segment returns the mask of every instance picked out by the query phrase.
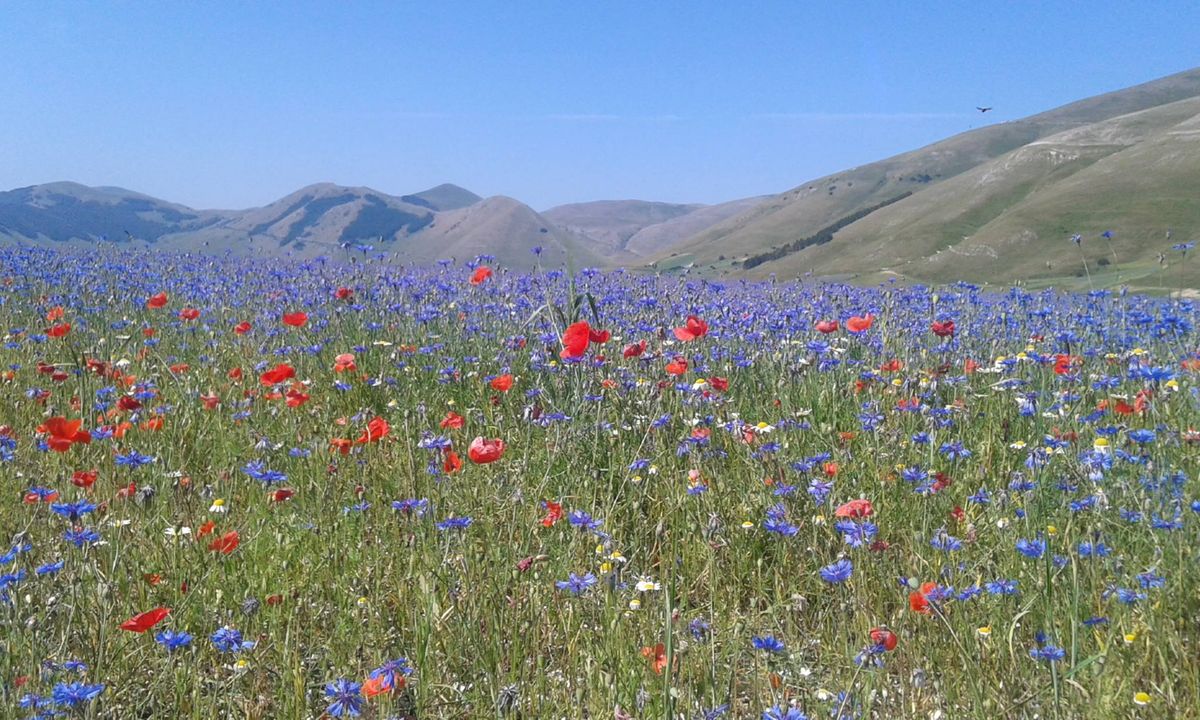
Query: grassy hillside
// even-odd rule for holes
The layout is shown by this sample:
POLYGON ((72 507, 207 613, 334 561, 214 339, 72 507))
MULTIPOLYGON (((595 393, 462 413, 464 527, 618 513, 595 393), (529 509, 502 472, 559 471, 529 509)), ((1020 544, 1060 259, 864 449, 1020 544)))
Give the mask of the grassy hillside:
MULTIPOLYGON (((1200 96, 1200 70, 1192 70, 1131 88, 1083 100, 1028 118, 973 130, 920 149, 808 182, 710 228, 658 257, 660 269, 687 264, 737 273, 735 261, 806 238, 862 210, 912 195, 838 232, 838 240, 753 269, 754 274, 775 272, 786 277, 809 271, 833 273, 879 271, 902 265, 916 277, 957 272, 947 258, 932 264, 930 272, 916 271, 921 261, 1006 214, 1056 213, 1063 201, 1033 199, 1048 187, 1115 152, 1124 150, 1156 133, 1188 121, 1193 106, 1181 102, 1200 96), (1066 153, 1041 141, 1051 138, 1069 147, 1066 153), (966 187, 985 181, 986 192, 978 194, 966 187), (937 216, 921 223, 911 218, 932 213, 937 216), (1115 125, 1091 127, 1121 117, 1115 125), (1163 113, 1139 114, 1162 107, 1163 113)), ((1146 215, 1160 224, 1188 217, 1186 209, 1165 217, 1155 212, 1156 196, 1144 189, 1148 180, 1127 178, 1115 192, 1125 195, 1124 205, 1141 205, 1146 211, 1128 217, 1129 232, 1137 219, 1146 215)), ((1166 136, 1140 150, 1130 172, 1157 170, 1152 153, 1172 153, 1185 135, 1166 136)), ((1172 181, 1194 189, 1199 178, 1179 167, 1172 181)), ((1112 224, 1118 217, 1092 214, 1090 223, 1065 233, 1090 231, 1090 224, 1112 224)), ((963 274, 996 272, 982 261, 964 266, 963 274)), ((988 259, 991 249, 963 246, 959 251, 988 259)), ((1047 214, 1065 228, 1074 224, 1069 216, 1047 214)), ((1160 230, 1142 227, 1138 232, 1153 234, 1160 230)), ((1040 248, 1027 246, 1023 252, 1040 252, 1040 248)), ((1005 271, 1004 278, 1018 277, 1005 271)))

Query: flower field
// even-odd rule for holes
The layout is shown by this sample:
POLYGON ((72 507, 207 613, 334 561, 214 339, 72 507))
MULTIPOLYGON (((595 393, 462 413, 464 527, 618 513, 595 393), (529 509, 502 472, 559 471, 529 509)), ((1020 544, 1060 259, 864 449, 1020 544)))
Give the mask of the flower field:
POLYGON ((1102 291, 1081 295, 976 288, 722 282, 621 272, 507 271, 488 260, 415 269, 366 257, 291 261, 0 247, 0 551, 0 717, 191 718, 916 718, 1134 718, 1200 716, 1200 394, 1196 303, 1102 291))

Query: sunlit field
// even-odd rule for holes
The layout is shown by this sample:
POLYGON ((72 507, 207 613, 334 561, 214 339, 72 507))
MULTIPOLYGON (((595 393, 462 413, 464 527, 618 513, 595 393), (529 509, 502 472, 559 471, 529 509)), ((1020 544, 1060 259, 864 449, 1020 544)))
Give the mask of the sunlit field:
POLYGON ((726 281, 562 270, 511 273, 487 258, 414 270, 357 253, 306 262, 18 248, 0 247, 0 541, 0 675, 4 717, 173 718, 766 718, 1197 718, 1200 638, 1200 408, 1195 303, 1120 293, 988 292, 964 284, 938 288, 726 281))

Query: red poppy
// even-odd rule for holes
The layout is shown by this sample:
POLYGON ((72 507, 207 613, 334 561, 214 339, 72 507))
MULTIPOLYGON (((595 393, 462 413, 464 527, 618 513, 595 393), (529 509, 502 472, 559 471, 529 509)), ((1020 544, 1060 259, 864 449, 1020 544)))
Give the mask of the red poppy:
POLYGON ((340 373, 348 371, 354 371, 357 369, 355 356, 351 353, 343 353, 336 356, 334 368, 335 373, 340 373))
POLYGON ((308 317, 306 313, 297 311, 299 312, 286 313, 282 315, 282 322, 287 325, 294 327, 302 327, 308 322, 308 317))
POLYGON ((339 300, 345 300, 352 299, 354 294, 353 290, 347 287, 338 287, 334 293, 334 297, 339 300))
POLYGON ((72 475, 72 484, 78 487, 85 488, 90 488, 95 482, 98 476, 98 471, 93 470, 89 471, 75 471, 72 475))
POLYGON ((717 376, 713 376, 708 379, 709 384, 716 390, 720 392, 724 392, 728 390, 729 382, 727 378, 717 376))
POLYGON ((50 322, 52 323, 63 318, 65 314, 65 309, 61 306, 55 306, 48 311, 45 318, 46 322, 50 322))
MULTIPOLYGON (((381 694, 388 693, 395 689, 392 683, 392 674, 387 673, 383 673, 374 678, 368 678, 362 684, 361 691, 364 697, 371 698, 381 694)), ((402 676, 395 676, 396 684, 403 689, 406 681, 402 676)))
POLYGON ((937 583, 928 582, 921 585, 919 591, 914 591, 910 593, 909 598, 910 609, 921 614, 928 614, 930 611, 930 604, 927 596, 937 587, 937 583))
POLYGON ((895 372, 901 370, 904 366, 903 362, 898 359, 892 359, 880 365, 880 370, 883 372, 895 372))
POLYGON ((71 325, 68 323, 63 323, 61 324, 57 324, 47 329, 46 328, 46 333, 49 337, 60 338, 65 336, 71 331, 71 325))
POLYGON ((117 402, 118 409, 128 412, 136 411, 142 408, 142 403, 133 396, 126 395, 122 395, 117 402))
POLYGON ((211 533, 215 530, 215 521, 211 520, 207 520, 199 529, 197 537, 202 538, 211 533))
POLYGON ((236 531, 230 531, 213 541, 208 547, 210 551, 218 552, 227 555, 233 552, 238 546, 240 542, 240 534, 236 531))
POLYGON ((835 320, 825 320, 819 321, 815 324, 815 329, 823 334, 829 334, 835 332, 839 329, 839 323, 835 320))
POLYGON ((485 266, 477 267, 470 278, 470 284, 475 285, 479 285, 489 279, 494 274, 491 268, 485 266))
POLYGON ((489 384, 492 389, 502 392, 508 391, 513 386, 513 376, 510 374, 505 374, 496 377, 491 380, 489 384))
POLYGON ((498 460, 502 457, 505 450, 505 442, 501 439, 486 439, 482 437, 476 437, 470 444, 468 448, 468 456, 471 461, 477 464, 486 464, 494 462, 498 460))
POLYGON ((357 444, 365 444, 371 442, 376 442, 389 434, 390 430, 390 425, 383 417, 374 417, 369 421, 366 429, 363 433, 356 441, 357 444))
POLYGON ((643 339, 637 342, 626 345, 623 351, 623 358, 633 358, 641 356, 645 351, 647 347, 647 341, 643 339))
POLYGON ((27 492, 22 499, 25 504, 52 503, 57 501, 61 495, 56 491, 52 491, 46 494, 40 494, 36 492, 27 492))
POLYGON ((295 369, 285 363, 280 363, 270 370, 263 373, 260 377, 261 384, 265 386, 272 386, 295 377, 295 369))
POLYGON ((239 335, 243 335, 247 333, 252 329, 252 325, 248 321, 244 321, 234 326, 234 332, 239 335))
POLYGON ((152 610, 142 613, 131 618, 120 625, 120 629, 137 633, 144 633, 165 618, 171 612, 169 608, 159 607, 152 610))
POLYGON ((75 443, 89 444, 92 438, 88 431, 81 429, 82 420, 67 420, 63 417, 51 417, 37 428, 38 432, 49 433, 47 442, 51 450, 58 452, 64 452, 70 449, 75 443))
POLYGON ((342 455, 348 455, 354 443, 347 438, 335 438, 330 441, 330 449, 335 450, 342 455))
POLYGON ((687 372, 688 368, 688 363, 685 358, 677 356, 669 363, 665 367, 666 372, 672 375, 678 376, 687 372))
POLYGON ((708 324, 697 316, 692 315, 687 317, 685 327, 679 328, 675 328, 673 331, 676 338, 683 342, 689 342, 700 338, 707 334, 708 330, 708 324))
POLYGON ((560 352, 560 357, 567 359, 576 359, 582 357, 586 352, 591 341, 591 329, 587 321, 579 321, 568 326, 564 331, 562 337, 563 348, 560 352))
POLYGON ((188 307, 181 310, 179 314, 179 318, 186 320, 196 320, 200 315, 200 311, 197 309, 188 307))
POLYGON ((955 333, 955 323, 951 320, 946 321, 935 321, 931 323, 931 331, 936 335, 940 337, 952 337, 955 333))
POLYGON ((452 474, 462 469, 463 463, 460 457, 452 449, 446 449, 443 464, 443 471, 448 474, 452 474))
POLYGON ((283 502, 290 499, 295 496, 295 490, 288 488, 281 488, 271 492, 271 501, 277 503, 283 502))
POLYGON ((607 330, 597 330, 593 328, 589 328, 589 342, 597 344, 605 344, 611 337, 611 333, 607 330))
POLYGON ((147 299, 146 303, 146 307, 150 309, 159 309, 165 306, 168 301, 168 295, 164 292, 160 292, 147 299))
POLYGON ((846 326, 847 330, 853 333, 858 333, 866 331, 873 325, 874 319, 874 315, 868 314, 864 316, 853 316, 846 321, 846 326))
POLYGON ((1082 364, 1082 357, 1065 354, 1058 354, 1055 361, 1054 370, 1055 373, 1061 375, 1069 374, 1075 368, 1082 364))
POLYGON ((300 407, 310 399, 310 395, 306 393, 299 387, 291 387, 285 394, 287 407, 292 408, 300 407))
POLYGON ((563 515, 563 508, 561 504, 551 501, 544 501, 542 505, 546 508, 547 513, 540 521, 541 525, 545 527, 552 527, 563 515))
POLYGON ((666 667, 668 662, 664 643, 659 643, 654 646, 649 646, 641 648, 641 654, 649 660, 652 668, 656 674, 661 674, 666 667))
POLYGON ((835 517, 844 518, 862 518, 871 516, 874 512, 872 504, 868 499, 856 499, 843 504, 835 512, 835 517))
POLYGON ((874 645, 881 646, 887 651, 893 651, 898 643, 898 638, 894 633, 885 627, 877 627, 870 630, 869 635, 871 641, 874 645))
POLYGON ((443 429, 459 429, 463 427, 465 421, 463 417, 457 414, 452 411, 448 411, 445 417, 441 421, 439 426, 443 429))

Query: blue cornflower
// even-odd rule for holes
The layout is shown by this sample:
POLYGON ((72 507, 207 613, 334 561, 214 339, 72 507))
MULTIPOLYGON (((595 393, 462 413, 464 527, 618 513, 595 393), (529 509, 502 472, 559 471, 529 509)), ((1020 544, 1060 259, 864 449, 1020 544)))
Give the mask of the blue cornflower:
POLYGON ((268 485, 282 482, 287 480, 287 475, 282 472, 268 469, 263 461, 252 461, 243 467, 243 472, 252 478, 268 485))
POLYGON ((877 535, 877 525, 866 521, 858 522, 846 519, 835 522, 835 529, 843 534, 843 540, 853 548, 859 547, 871 542, 877 535))
POLYGON ((693 639, 699 642, 705 642, 710 638, 711 632, 710 624, 702 618, 696 618, 689 622, 688 627, 689 632, 693 639))
POLYGON ((830 583, 841 583, 846 581, 852 576, 853 570, 853 563, 847 558, 843 558, 829 565, 820 568, 819 573, 822 579, 830 583))
POLYGON ((992 581, 985 583, 985 587, 990 594, 997 595, 1014 595, 1018 593, 1018 581, 1007 579, 997 579, 992 581))
POLYGON ((1151 571, 1147 571, 1136 576, 1141 587, 1147 589, 1164 587, 1166 581, 1164 577, 1151 571))
POLYGON ((189 646, 194 638, 189 633, 180 631, 164 630, 156 633, 155 638, 156 642, 163 646, 169 651, 174 651, 189 646))
POLYGON ((1016 548, 1018 552, 1027 557, 1035 559, 1042 557, 1046 550, 1046 542, 1039 538, 1034 540, 1022 539, 1017 540, 1016 544, 1016 548))
POLYGON ((701 720, 716 720, 726 714, 731 706, 727 703, 710 710, 706 712, 701 716, 701 720))
POLYGON ((67 517, 73 521, 77 521, 81 517, 96 510, 97 506, 85 499, 81 499, 70 503, 55 503, 51 505, 51 510, 55 513, 67 517))
POLYGON ((429 499, 419 498, 409 498, 411 499, 398 500, 392 502, 392 507, 395 511, 420 517, 424 516, 428 509, 429 503, 429 499))
POLYGON ((147 464, 155 462, 156 458, 152 456, 144 455, 135 450, 131 450, 126 454, 122 455, 118 454, 115 458, 115 461, 118 466, 126 466, 135 469, 147 464))
POLYGON ((56 573, 64 568, 64 561, 60 560, 60 561, 44 564, 35 569, 35 574, 39 576, 56 573))
POLYGON ((85 545, 92 544, 100 541, 101 537, 95 530, 84 527, 75 527, 66 531, 63 536, 65 540, 81 548, 85 545))
POLYGON ((797 708, 785 708, 778 706, 774 706, 764 711, 762 715, 762 720, 808 720, 807 716, 797 708))
POLYGON ((594 518, 585 511, 575 510, 568 514, 567 519, 570 524, 583 530, 596 530, 602 525, 603 521, 594 518))
POLYGON ((462 517, 450 517, 436 524, 437 529, 445 531, 454 529, 457 530, 465 529, 473 523, 473 519, 467 515, 462 517))
POLYGON ((831 493, 833 489, 833 482, 819 479, 812 479, 807 489, 808 494, 813 498, 814 503, 818 506, 824 504, 831 493))
POLYGON ((354 682, 344 678, 340 678, 325 685, 325 695, 331 702, 325 710, 332 717, 355 716, 360 716, 363 700, 361 694, 362 687, 360 683, 354 682))
POLYGON ((1139 429, 1128 432, 1128 438, 1140 444, 1144 444, 1152 442, 1156 439, 1156 434, 1153 430, 1145 429, 1139 429))
POLYGON ((401 657, 396 659, 388 661, 371 671, 369 675, 370 679, 375 680, 381 677, 385 677, 386 679, 384 684, 386 688, 397 688, 399 678, 410 676, 414 671, 407 658, 401 657))
POLYGON ((940 528, 935 533, 930 542, 932 548, 946 552, 958 551, 962 549, 963 545, 959 539, 949 535, 945 528, 940 528))
POLYGON ((792 524, 783 519, 768 518, 763 524, 763 528, 769 532, 777 533, 786 537, 795 536, 798 532, 798 528, 792 524))
POLYGON ((1039 648, 1031 648, 1029 652, 1031 658, 1051 662, 1051 663, 1065 659, 1065 650, 1056 646, 1047 644, 1039 648))
POLYGON ((972 495, 967 497, 967 501, 974 504, 986 505, 991 502, 990 494, 986 488, 982 488, 972 495))
POLYGON ((230 653, 236 653, 246 650, 252 649, 256 644, 254 641, 244 640, 242 635, 239 631, 228 626, 225 626, 214 632, 210 639, 213 645, 218 651, 230 653))
POLYGON ((965 459, 972 456, 972 452, 964 447, 960 441, 954 441, 941 444, 938 451, 952 460, 965 459))
POLYGON ((567 591, 576 596, 581 595, 597 583, 597 577, 593 574, 588 572, 582 575, 578 575, 574 573, 569 573, 569 579, 555 582, 558 589, 567 591))
POLYGON ((53 699, 56 704, 67 707, 73 707, 89 702, 101 694, 106 689, 103 683, 92 684, 81 682, 57 683, 53 688, 52 695, 53 699))
POLYGON ((772 636, 756 636, 752 637, 752 645, 754 649, 766 651, 772 653, 781 653, 785 650, 785 646, 783 642, 772 636))

